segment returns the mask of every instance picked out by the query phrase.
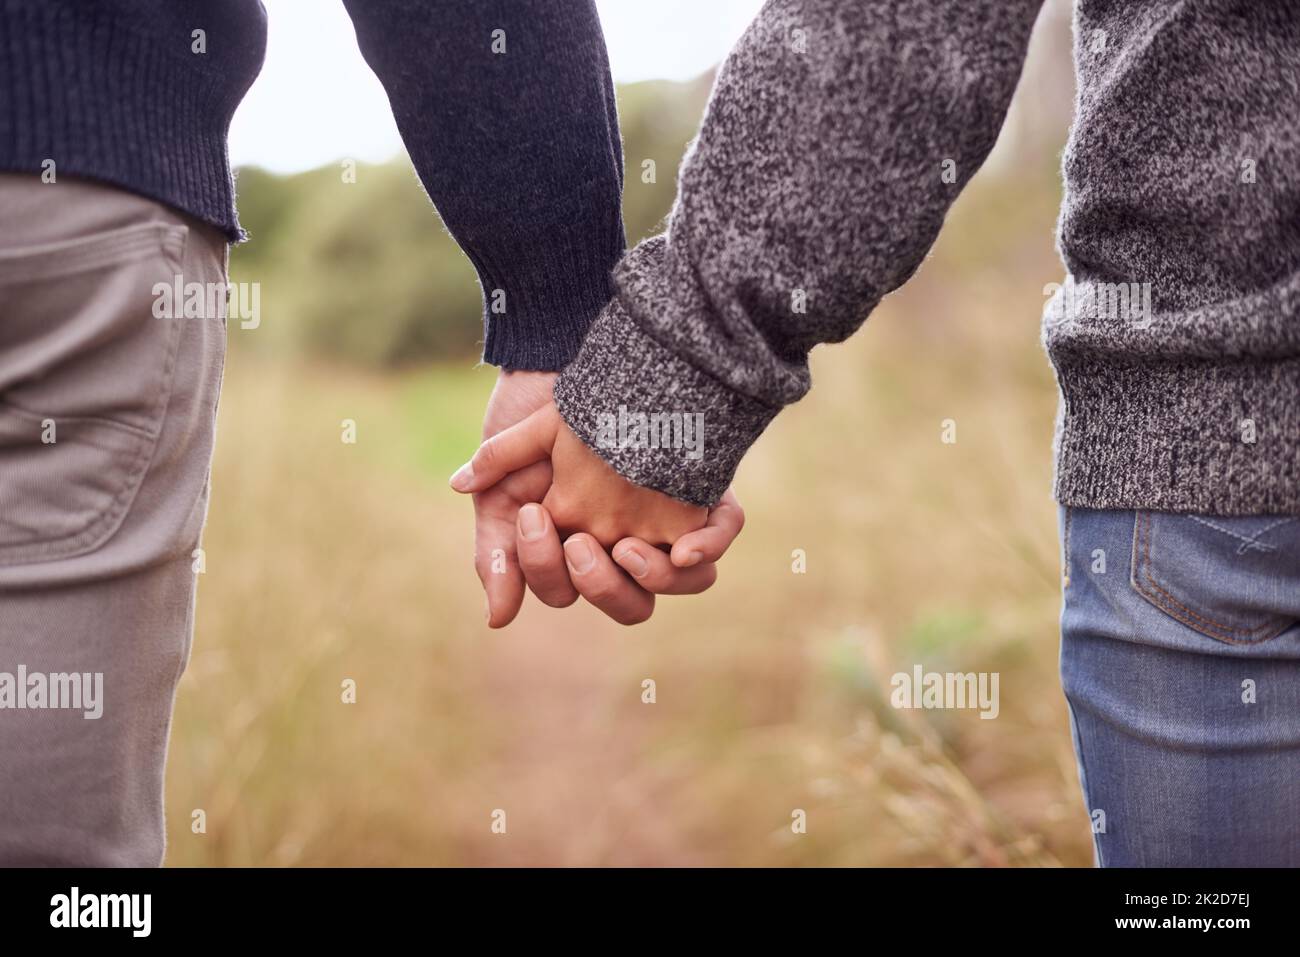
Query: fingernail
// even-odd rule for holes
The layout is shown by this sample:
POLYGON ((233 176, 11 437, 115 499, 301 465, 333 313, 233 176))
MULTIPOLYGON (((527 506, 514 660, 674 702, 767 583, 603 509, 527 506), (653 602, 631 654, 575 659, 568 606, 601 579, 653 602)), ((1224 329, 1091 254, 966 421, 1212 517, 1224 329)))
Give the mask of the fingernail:
POLYGON ((492 615, 490 603, 485 603, 484 609, 485 619, 486 622, 490 623, 492 615))
POLYGON ((473 481, 474 475, 472 463, 468 462, 458 469, 453 475, 450 480, 450 486, 455 490, 463 492, 469 489, 473 481))
POLYGON ((572 571, 576 574, 584 574, 594 566, 595 558, 584 539, 570 539, 564 546, 567 561, 572 571))
POLYGON ((546 529, 546 523, 541 507, 535 504, 529 504, 520 509, 518 520, 520 533, 526 541, 534 541, 542 537, 546 529))
POLYGON ((686 556, 682 567, 690 567, 700 562, 703 557, 703 553, 697 550, 695 551, 690 551, 686 556))
POLYGON ((628 548, 616 557, 616 561, 636 578, 644 577, 648 570, 648 563, 634 548, 628 548))

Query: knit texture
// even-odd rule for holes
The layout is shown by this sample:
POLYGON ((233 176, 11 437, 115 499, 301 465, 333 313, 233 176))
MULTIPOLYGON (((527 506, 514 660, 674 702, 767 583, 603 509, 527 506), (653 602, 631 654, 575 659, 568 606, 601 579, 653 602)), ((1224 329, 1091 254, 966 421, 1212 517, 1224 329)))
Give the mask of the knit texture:
MULTIPOLYGON (((726 490, 743 455, 779 410, 807 393, 809 350, 852 335, 880 299, 910 278, 935 240, 948 208, 992 148, 1018 79, 1039 0, 770 0, 721 68, 699 137, 685 161, 667 233, 631 251, 616 271, 616 296, 554 391, 559 409, 572 429, 628 479, 688 501, 711 505, 726 490), (704 454, 693 461, 664 443, 602 441, 598 426, 623 407, 651 415, 703 413, 704 454)), ((1300 81, 1300 6, 1283 0, 1157 2, 1080 0, 1075 7, 1077 110, 1064 162, 1066 190, 1058 234, 1069 289, 1044 311, 1044 340, 1062 391, 1055 491, 1063 505, 1236 514, 1300 512, 1300 81)))
POLYGON ((266 39, 265 15, 258 0, 201 3, 191 0, 108 0, 0 0, 0 170, 43 173, 51 160, 56 178, 85 177, 100 180, 184 211, 223 230, 233 242, 242 237, 236 216, 226 142, 230 118, 261 67, 266 39), (206 53, 191 52, 199 41, 206 45, 206 53))
MULTIPOLYGON (((514 369, 560 369, 572 359, 590 323, 612 295, 611 270, 626 248, 620 206, 623 171, 614 95, 600 26, 592 0, 345 0, 364 56, 386 89, 400 131, 417 171, 446 226, 476 267, 485 295, 485 361, 514 369)), ((58 176, 94 178, 162 202, 220 228, 232 241, 242 239, 226 142, 231 117, 262 65, 266 39, 266 14, 257 0, 0 0, 0 170, 39 173, 53 159, 58 176)))

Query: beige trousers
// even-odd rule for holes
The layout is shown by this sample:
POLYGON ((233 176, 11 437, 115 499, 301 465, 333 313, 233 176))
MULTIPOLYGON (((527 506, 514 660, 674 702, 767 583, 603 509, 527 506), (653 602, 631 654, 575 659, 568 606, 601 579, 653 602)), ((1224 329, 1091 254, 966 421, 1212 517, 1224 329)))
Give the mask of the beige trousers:
POLYGON ((102 184, 64 179, 47 185, 34 175, 2 174, 0 178, 0 865, 157 866, 164 853, 163 774, 175 690, 189 656, 196 582, 195 559, 206 514, 209 472, 226 339, 225 316, 187 317, 163 286, 225 283, 227 242, 217 230, 152 201, 102 184))

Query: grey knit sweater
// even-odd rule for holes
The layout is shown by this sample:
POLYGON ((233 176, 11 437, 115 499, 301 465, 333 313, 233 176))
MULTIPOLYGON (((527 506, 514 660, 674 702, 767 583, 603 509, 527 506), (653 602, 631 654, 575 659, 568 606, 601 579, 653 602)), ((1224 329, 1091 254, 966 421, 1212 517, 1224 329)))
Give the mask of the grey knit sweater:
MULTIPOLYGON (((818 343, 844 341, 879 302, 913 274, 936 238, 947 210, 994 144, 1020 72, 1039 0, 770 0, 720 70, 699 138, 686 158, 668 231, 630 251, 615 273, 617 291, 556 386, 556 402, 570 427, 627 478, 687 501, 712 504, 727 487, 742 456, 779 411, 809 390, 808 353, 818 343), (703 440, 690 455, 676 441, 682 422, 703 424, 703 440)), ((1075 26, 1077 111, 1064 162, 1066 191, 1058 232, 1067 277, 1044 313, 1044 341, 1061 389, 1055 495, 1065 505, 1238 514, 1300 512, 1300 2, 1292 0, 1078 0, 1075 26)))

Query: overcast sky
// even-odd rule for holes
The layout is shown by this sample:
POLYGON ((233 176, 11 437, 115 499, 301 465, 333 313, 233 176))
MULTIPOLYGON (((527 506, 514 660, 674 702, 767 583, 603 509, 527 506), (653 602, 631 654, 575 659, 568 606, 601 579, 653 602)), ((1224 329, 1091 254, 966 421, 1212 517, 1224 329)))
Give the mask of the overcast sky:
MULTIPOLYGON (((266 65, 233 120, 230 145, 234 165, 258 165, 280 172, 298 172, 346 157, 374 162, 386 160, 402 149, 382 88, 360 56, 349 19, 340 0, 264 0, 270 20, 266 65)), ((720 61, 762 4, 762 0, 597 0, 616 82, 629 82, 658 78, 683 80, 692 78, 720 61)))

